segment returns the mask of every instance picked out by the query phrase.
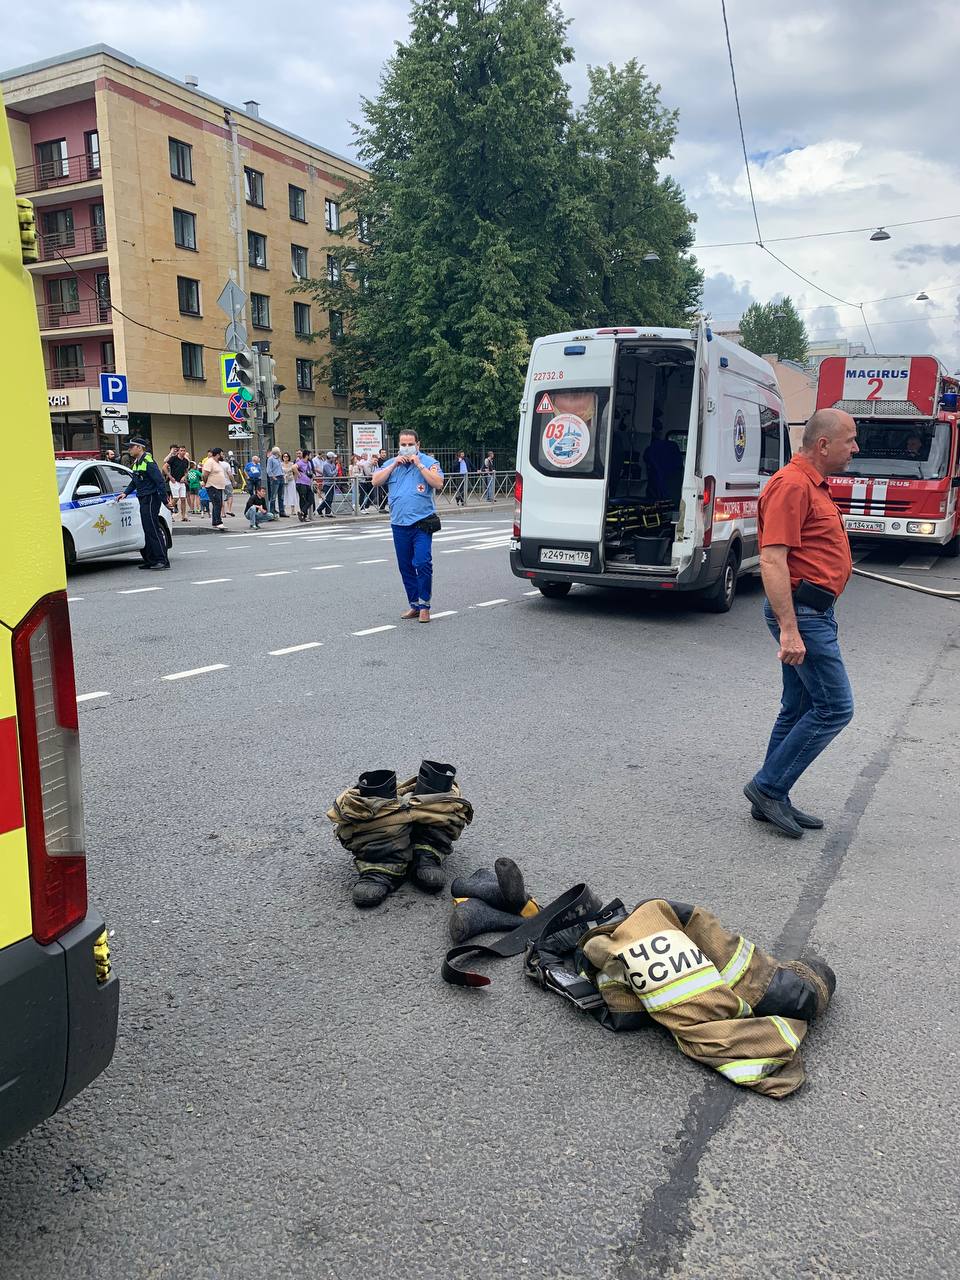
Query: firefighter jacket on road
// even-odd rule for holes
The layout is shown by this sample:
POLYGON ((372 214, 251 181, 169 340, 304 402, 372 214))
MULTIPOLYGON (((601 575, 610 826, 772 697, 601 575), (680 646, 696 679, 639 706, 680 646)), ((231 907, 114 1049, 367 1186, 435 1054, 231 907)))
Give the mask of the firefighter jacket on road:
POLYGON ((670 1031, 683 1054, 718 1071, 731 1082, 779 1099, 795 1091, 805 1079, 800 1049, 810 1019, 825 1008, 832 992, 833 974, 827 969, 823 975, 802 962, 779 963, 744 938, 727 931, 711 913, 658 899, 641 904, 625 920, 597 928, 580 938, 579 950, 592 969, 589 975, 610 1010, 619 1014, 644 1012, 670 1031))

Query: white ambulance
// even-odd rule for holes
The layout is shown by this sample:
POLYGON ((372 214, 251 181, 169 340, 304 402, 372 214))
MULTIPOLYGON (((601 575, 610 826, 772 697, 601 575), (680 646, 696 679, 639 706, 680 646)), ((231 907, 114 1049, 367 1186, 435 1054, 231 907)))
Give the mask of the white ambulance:
POLYGON ((714 334, 702 320, 692 329, 615 327, 541 337, 533 344, 521 406, 511 567, 515 575, 528 579, 547 597, 564 597, 574 583, 608 587, 695 592, 710 610, 723 613, 731 607, 740 573, 758 571, 757 501, 766 480, 791 456, 786 418, 775 374, 767 361, 714 334))

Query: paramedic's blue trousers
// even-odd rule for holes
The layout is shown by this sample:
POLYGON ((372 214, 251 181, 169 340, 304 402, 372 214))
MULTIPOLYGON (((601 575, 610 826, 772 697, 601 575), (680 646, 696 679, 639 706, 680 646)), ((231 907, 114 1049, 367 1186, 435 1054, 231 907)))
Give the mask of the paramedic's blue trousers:
POLYGON ((423 531, 416 524, 408 525, 392 525, 392 530, 398 565, 410 607, 414 609, 429 608, 431 600, 433 567, 432 562, 432 535, 423 531))

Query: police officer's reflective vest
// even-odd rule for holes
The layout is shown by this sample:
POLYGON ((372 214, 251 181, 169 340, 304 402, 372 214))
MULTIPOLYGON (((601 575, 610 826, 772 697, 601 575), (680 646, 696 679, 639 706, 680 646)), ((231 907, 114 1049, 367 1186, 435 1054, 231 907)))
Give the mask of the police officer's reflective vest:
POLYGON ((157 496, 163 500, 166 496, 166 486, 161 470, 150 452, 144 452, 131 466, 136 494, 138 498, 157 496))

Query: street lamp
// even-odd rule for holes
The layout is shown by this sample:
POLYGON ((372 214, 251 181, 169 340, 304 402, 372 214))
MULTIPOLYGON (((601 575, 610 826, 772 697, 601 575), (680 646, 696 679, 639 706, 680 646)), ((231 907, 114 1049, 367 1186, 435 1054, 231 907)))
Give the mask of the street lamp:
POLYGON ((655 263, 660 261, 659 255, 653 251, 648 251, 643 257, 642 261, 645 263, 655 263))
POLYGON ((869 238, 872 242, 885 241, 892 238, 888 232, 883 227, 879 227, 873 232, 869 238))
POLYGON ((928 295, 922 290, 916 297, 915 301, 921 302, 930 300, 928 295))

